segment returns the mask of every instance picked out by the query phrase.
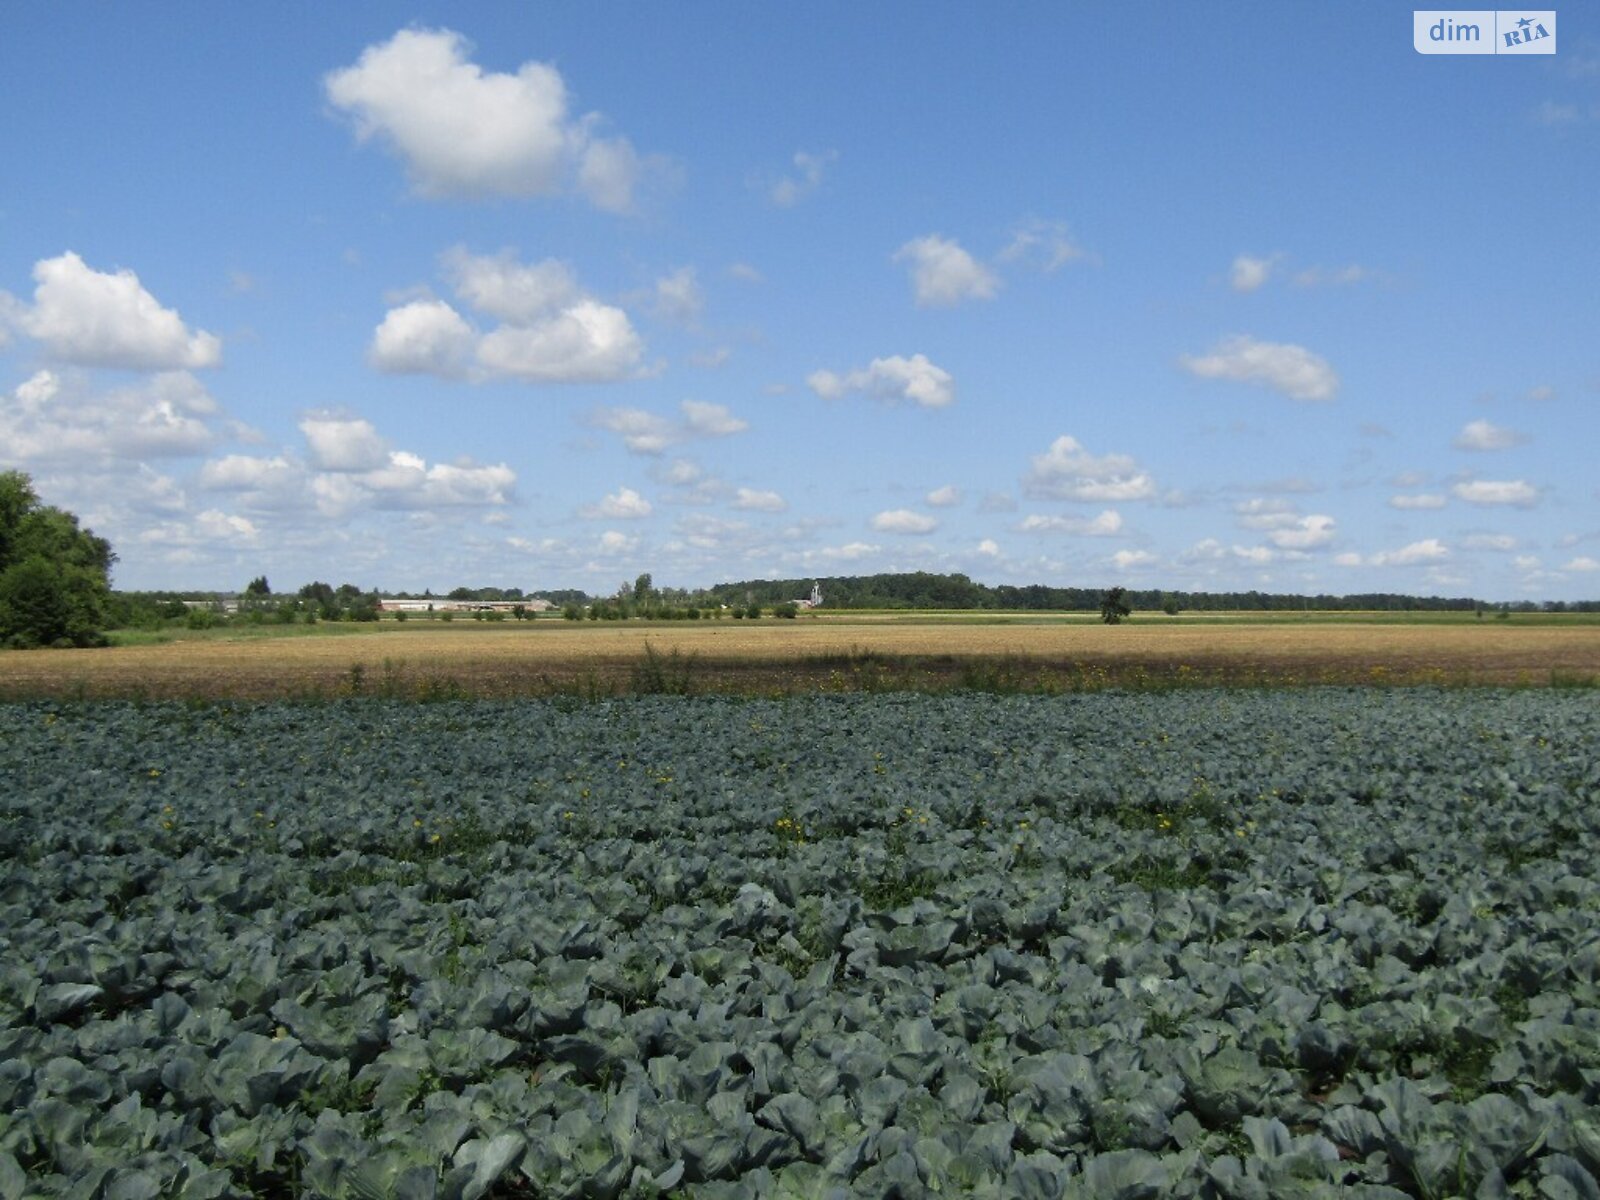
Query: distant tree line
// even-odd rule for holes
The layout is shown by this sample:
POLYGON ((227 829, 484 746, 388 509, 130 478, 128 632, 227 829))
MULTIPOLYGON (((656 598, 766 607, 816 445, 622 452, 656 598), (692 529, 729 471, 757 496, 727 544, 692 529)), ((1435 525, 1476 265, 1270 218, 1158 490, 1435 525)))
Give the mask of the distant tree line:
MULTIPOLYGON (((724 603, 778 603, 806 595, 814 582, 820 583, 828 609, 954 609, 1100 612, 1107 590, 1100 587, 1056 587, 1045 585, 984 585, 962 574, 905 573, 731 582, 716 585, 709 591, 724 603)), ((1383 610, 1413 612, 1440 611, 1600 612, 1600 601, 1497 604, 1466 597, 1419 596, 1397 593, 1309 594, 1250 591, 1191 592, 1154 589, 1122 590, 1120 601, 1134 611, 1289 611, 1306 609, 1332 611, 1383 610)))

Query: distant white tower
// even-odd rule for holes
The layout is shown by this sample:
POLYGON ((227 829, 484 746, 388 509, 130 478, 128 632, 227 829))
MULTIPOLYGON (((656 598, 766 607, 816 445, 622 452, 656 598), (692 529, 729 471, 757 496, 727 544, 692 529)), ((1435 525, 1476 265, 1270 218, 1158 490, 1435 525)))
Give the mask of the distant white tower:
POLYGON ((822 606, 823 600, 819 581, 814 581, 813 587, 810 597, 810 606, 814 608, 822 606))

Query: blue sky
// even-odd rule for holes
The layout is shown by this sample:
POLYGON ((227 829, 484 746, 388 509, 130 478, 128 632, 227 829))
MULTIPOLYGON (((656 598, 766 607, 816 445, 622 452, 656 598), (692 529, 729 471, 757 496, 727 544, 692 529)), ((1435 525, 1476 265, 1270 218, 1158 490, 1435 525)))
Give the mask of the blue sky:
POLYGON ((0 41, 8 114, 0 126, 0 467, 17 467, 116 546, 118 586, 236 588, 259 573, 283 590, 315 578, 392 590, 482 585, 609 590, 647 570, 663 585, 899 570, 961 571, 985 582, 1346 593, 1377 590, 1536 599, 1600 596, 1600 329, 1600 29, 1590 8, 1560 9, 1556 55, 1418 56, 1408 9, 1386 4, 358 5, 61 5, 17 6, 0 41))

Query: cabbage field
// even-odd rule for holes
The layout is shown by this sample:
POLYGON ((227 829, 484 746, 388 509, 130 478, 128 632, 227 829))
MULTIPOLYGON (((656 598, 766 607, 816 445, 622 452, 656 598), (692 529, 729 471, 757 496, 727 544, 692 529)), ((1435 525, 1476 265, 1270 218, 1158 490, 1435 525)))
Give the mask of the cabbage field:
POLYGON ((1600 715, 1592 690, 1199 690, 1070 696, 836 695, 766 701, 699 697, 411 704, 369 699, 303 705, 12 704, 0 715, 0 1196, 145 1197, 1158 1197, 1600 1197, 1600 715))

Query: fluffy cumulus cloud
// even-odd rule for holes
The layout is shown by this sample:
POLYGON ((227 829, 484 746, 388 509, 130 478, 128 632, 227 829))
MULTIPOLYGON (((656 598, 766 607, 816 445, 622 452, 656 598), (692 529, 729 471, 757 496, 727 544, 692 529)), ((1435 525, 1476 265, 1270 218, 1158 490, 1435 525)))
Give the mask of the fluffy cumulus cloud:
POLYGON ((921 535, 930 533, 937 529, 939 524, 936 518, 907 509, 897 509, 880 512, 872 517, 870 524, 875 531, 887 533, 921 535))
POLYGON ((1600 571, 1600 561, 1590 556, 1577 556, 1562 565, 1563 571, 1590 573, 1600 571))
POLYGON ((1299 518, 1298 511, 1291 502, 1277 497, 1257 497, 1235 504, 1234 511, 1238 524, 1245 528, 1260 530, 1272 530, 1295 526, 1299 518))
POLYGON ((516 473, 506 464, 480 464, 467 460, 436 464, 415 453, 395 448, 365 418, 315 411, 301 420, 300 429, 305 441, 304 456, 229 454, 204 463, 197 480, 207 491, 233 493, 238 506, 253 512, 272 512, 284 519, 307 518, 313 514, 324 519, 347 519, 361 512, 391 510, 420 512, 507 506, 515 497, 516 473))
POLYGON ((787 510, 788 504, 778 492, 770 490, 761 490, 739 487, 732 504, 735 509, 769 513, 778 513, 787 510))
POLYGON ((355 64, 331 72, 323 82, 329 102, 352 119, 358 139, 382 141, 402 158, 414 190, 427 197, 531 197, 576 189, 601 209, 624 212, 631 207, 643 164, 627 139, 598 137, 598 118, 572 116, 565 81, 553 65, 526 61, 513 73, 486 70, 471 60, 472 47, 460 34, 447 30, 409 29, 364 50, 355 64))
POLYGON ((221 342, 214 334, 190 330, 176 311, 162 306, 131 270, 96 271, 70 250, 55 258, 41 260, 34 265, 35 296, 32 306, 15 304, 12 319, 27 335, 37 340, 52 359, 69 364, 142 370, 198 369, 216 366, 221 360, 221 342))
POLYGON ((924 499, 925 503, 933 507, 951 507, 959 505, 963 498, 960 489, 953 485, 945 485, 927 493, 924 499))
POLYGON ((893 256, 893 261, 908 264, 916 302, 919 307, 951 307, 968 299, 992 299, 999 291, 1000 279, 992 270, 978 261, 956 241, 935 234, 907 241, 893 256))
POLYGON ((1467 423, 1453 441, 1455 448, 1476 451, 1493 451, 1511 448, 1527 441, 1526 435, 1512 429, 1496 426, 1483 418, 1467 423))
POLYGON ((813 193, 821 186, 826 170, 837 157, 837 153, 833 151, 818 153, 797 150, 792 159, 794 171, 775 180, 768 187, 768 196, 772 203, 780 207, 791 207, 813 193))
POLYGON ((1430 538, 1409 544, 1396 550, 1379 552, 1370 556, 1367 561, 1370 565, 1379 567, 1424 565, 1436 563, 1448 558, 1450 553, 1447 547, 1436 538, 1430 538))
POLYGON ((1110 536, 1121 532, 1124 522, 1119 512, 1107 509, 1091 519, 1057 515, 1031 514, 1023 519, 1016 527, 1021 533, 1066 534, 1077 536, 1110 536))
POLYGON ((874 359, 867 367, 855 369, 841 374, 826 370, 814 371, 807 379, 808 386, 822 399, 837 399, 852 391, 860 392, 889 403, 906 401, 928 408, 944 408, 955 402, 954 377, 921 354, 909 357, 897 356, 874 359))
POLYGON ((598 503, 580 508, 579 515, 586 519, 623 520, 641 519, 650 516, 653 510, 652 505, 634 489, 622 487, 615 493, 607 495, 598 503))
POLYGON ((1472 504, 1487 506, 1504 506, 1528 508, 1536 504, 1538 499, 1538 491, 1533 485, 1521 480, 1498 481, 1482 480, 1471 480, 1456 484, 1451 490, 1457 497, 1472 504))
POLYGON ((0 464, 25 467, 54 464, 84 464, 199 455, 211 449, 224 436, 218 426, 219 407, 198 379, 184 371, 158 373, 111 389, 96 389, 84 373, 42 370, 23 382, 0 408, 0 464))
POLYGON ((570 265, 551 258, 532 264, 520 262, 514 252, 504 251, 494 255, 475 255, 458 245, 441 256, 441 265, 458 298, 476 310, 511 324, 529 325, 561 312, 584 297, 570 265))
POLYGON ((526 265, 509 252, 481 257, 456 247, 442 257, 443 270, 461 303, 501 323, 482 333, 447 301, 417 298, 389 310, 375 331, 368 356, 373 367, 389 373, 412 373, 477 380, 512 378, 537 383, 597 383, 625 379, 638 372, 644 348, 625 311, 583 293, 569 267, 553 259, 526 265))
POLYGON ((1113 553, 1111 561, 1118 570, 1132 570, 1152 565, 1157 561, 1156 557, 1153 553, 1144 550, 1124 549, 1113 553))
POLYGON ((680 417, 673 419, 641 409, 628 407, 610 407, 596 410, 588 418, 590 424, 620 436, 628 452, 649 455, 660 455, 671 446, 697 439, 732 436, 749 429, 748 422, 736 416, 725 406, 704 401, 686 400, 680 403, 680 417))
POLYGON ((384 372, 430 374, 445 378, 460 378, 466 375, 475 355, 478 337, 466 320, 447 303, 439 300, 416 300, 389 310, 375 332, 367 357, 373 366, 384 372))
POLYGON ((371 423, 364 419, 325 413, 311 413, 301 420, 299 427, 306 439, 312 464, 318 469, 330 471, 363 471, 379 469, 388 461, 389 446, 371 423))
POLYGON ((1315 514, 1296 518, 1291 525, 1270 530, 1266 537, 1278 548, 1288 550, 1308 550, 1325 546, 1334 539, 1336 532, 1336 522, 1331 516, 1315 514))
POLYGON ((1117 502, 1149 498, 1156 493, 1156 482, 1132 457, 1121 454, 1093 455, 1073 437, 1065 435, 1056 438, 1045 454, 1033 456, 1030 470, 1023 480, 1023 490, 1030 498, 1098 502, 1117 502))
POLYGON ((1292 399, 1304 401, 1325 401, 1334 399, 1339 383, 1337 375, 1326 359, 1298 345, 1266 342, 1247 336, 1239 336, 1223 340, 1206 355, 1180 357, 1180 364, 1192 374, 1202 378, 1231 380, 1265 386, 1292 399))

